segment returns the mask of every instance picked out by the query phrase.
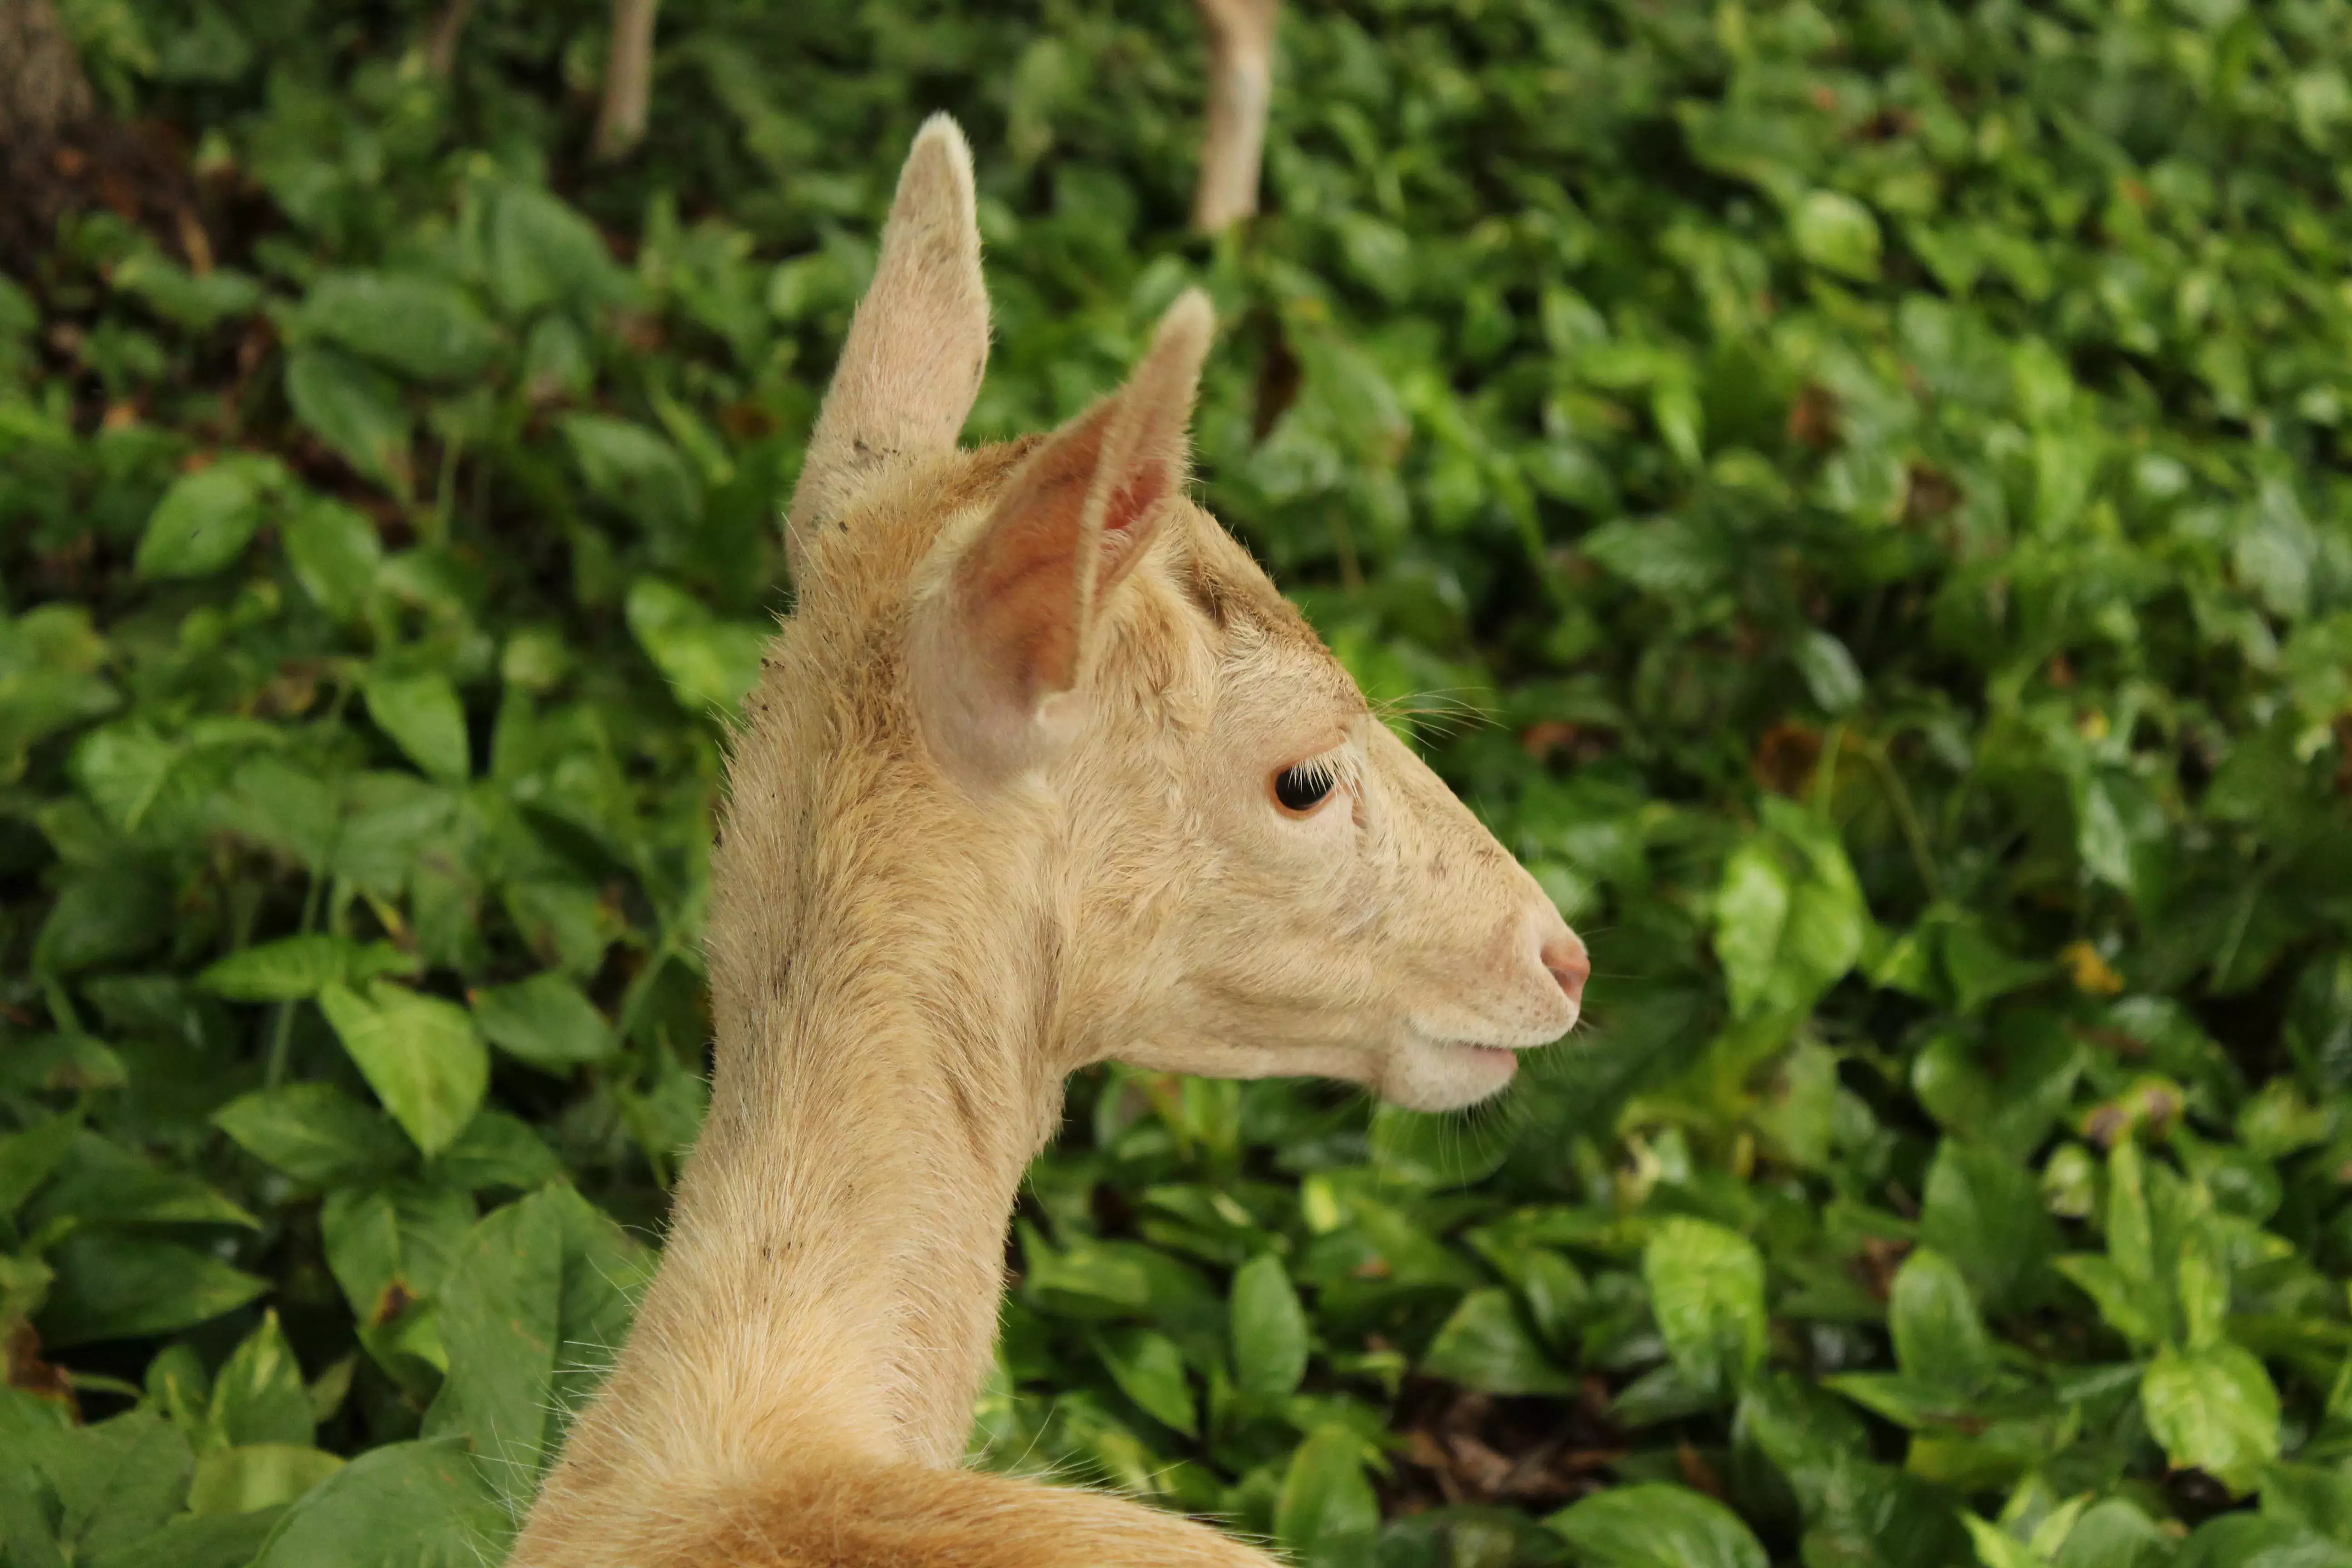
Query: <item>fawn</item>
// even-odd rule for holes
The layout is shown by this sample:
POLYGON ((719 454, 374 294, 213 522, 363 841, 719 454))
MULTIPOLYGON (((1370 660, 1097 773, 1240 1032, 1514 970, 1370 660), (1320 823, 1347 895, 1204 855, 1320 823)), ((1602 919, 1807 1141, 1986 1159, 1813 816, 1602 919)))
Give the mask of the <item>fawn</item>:
POLYGON ((1571 1027, 1589 966, 1583 947, 1532 879, 1370 710, 1357 687, 1242 548, 1184 495, 1190 414, 1213 323, 1203 294, 1179 299, 1127 385, 1051 434, 969 452, 955 445, 982 379, 989 335, 969 149, 952 121, 934 116, 917 137, 785 521, 796 599, 734 742, 708 926, 717 1048, 710 1114, 679 1184, 667 1251, 611 1378, 578 1421, 512 1555, 517 1568, 825 1564, 842 1568, 1270 1566, 1274 1560, 1203 1525, 1115 1497, 961 1468, 976 1394, 992 1353, 1010 1214, 1026 1164, 1056 1128, 1067 1073, 1106 1058, 1218 1076, 1328 1075, 1423 1110, 1467 1106, 1505 1086, 1519 1051, 1571 1027))

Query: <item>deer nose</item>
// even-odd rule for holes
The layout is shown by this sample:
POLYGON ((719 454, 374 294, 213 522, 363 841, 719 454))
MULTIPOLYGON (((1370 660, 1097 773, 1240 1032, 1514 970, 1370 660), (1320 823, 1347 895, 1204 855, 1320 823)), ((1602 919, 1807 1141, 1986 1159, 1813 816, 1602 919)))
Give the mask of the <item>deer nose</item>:
POLYGON ((1590 974, 1589 954, 1584 943, 1571 931, 1563 931, 1544 942, 1540 953, 1541 961, 1570 1001, 1580 1005, 1581 994, 1590 974))

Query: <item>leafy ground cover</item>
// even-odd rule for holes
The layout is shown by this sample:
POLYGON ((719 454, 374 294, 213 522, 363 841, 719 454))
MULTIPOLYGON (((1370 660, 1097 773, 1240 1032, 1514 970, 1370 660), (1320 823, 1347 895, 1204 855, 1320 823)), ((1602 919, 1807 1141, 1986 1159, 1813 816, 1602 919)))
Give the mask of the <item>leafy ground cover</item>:
POLYGON ((670 0, 648 146, 618 169, 583 165, 603 6, 483 0, 446 84, 421 68, 417 5, 77 0, 66 8, 99 85, 191 171, 202 205, 176 226, 89 212, 0 297, 0 1553, 17 1565, 463 1563, 499 1535, 626 1312, 702 1101, 704 851, 727 712, 786 593, 773 527, 899 155, 923 111, 954 110, 976 143, 1000 339, 975 436, 1043 426, 1114 382, 1163 303, 1200 280, 1226 322, 1199 430, 1205 493, 1592 941, 1591 1024, 1494 1111, 1432 1121, 1323 1086, 1088 1074, 1015 1219, 1002 1365, 975 1429, 982 1462, 1078 1474, 1234 1520, 1313 1561, 1411 1568, 1901 1568, 2352 1563, 2352 531, 2338 426, 2352 410, 2350 9, 2203 0, 1985 5, 1349 0, 1290 8, 1261 221, 1214 247, 1185 235, 1202 62, 1182 4, 670 0))

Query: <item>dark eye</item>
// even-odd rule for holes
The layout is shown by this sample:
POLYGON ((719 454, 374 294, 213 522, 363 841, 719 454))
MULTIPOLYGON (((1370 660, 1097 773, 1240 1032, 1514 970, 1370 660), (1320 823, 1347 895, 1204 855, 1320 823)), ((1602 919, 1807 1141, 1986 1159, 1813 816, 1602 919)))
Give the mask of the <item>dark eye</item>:
POLYGON ((1317 759, 1293 765, 1276 773, 1273 781, 1273 792, 1278 805, 1286 811, 1299 815, 1310 813, 1329 795, 1336 784, 1336 773, 1328 760, 1317 759))

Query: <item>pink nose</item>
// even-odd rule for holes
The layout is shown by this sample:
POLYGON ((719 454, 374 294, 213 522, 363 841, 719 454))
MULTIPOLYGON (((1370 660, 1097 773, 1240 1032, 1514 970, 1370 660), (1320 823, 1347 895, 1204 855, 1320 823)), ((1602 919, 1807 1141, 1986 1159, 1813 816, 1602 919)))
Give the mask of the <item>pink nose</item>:
POLYGON ((1545 942, 1541 950, 1541 961, 1570 1001, 1580 1004, 1581 994, 1590 974, 1589 956, 1584 943, 1573 932, 1564 931, 1545 942))

